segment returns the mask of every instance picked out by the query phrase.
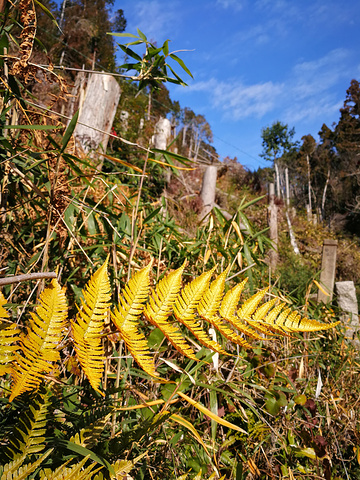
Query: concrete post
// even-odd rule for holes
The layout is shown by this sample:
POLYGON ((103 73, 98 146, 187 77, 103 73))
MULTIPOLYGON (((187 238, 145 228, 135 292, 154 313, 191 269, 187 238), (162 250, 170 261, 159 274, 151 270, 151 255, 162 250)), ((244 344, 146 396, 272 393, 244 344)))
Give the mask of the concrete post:
POLYGON ((337 301, 339 306, 344 313, 341 317, 342 322, 344 323, 346 328, 346 332, 345 337, 347 338, 358 347, 360 343, 358 339, 353 337, 358 333, 359 329, 358 304, 356 294, 355 286, 353 281, 345 281, 341 282, 336 282, 337 301))
POLYGON ((330 239, 325 239, 323 243, 322 262, 320 279, 320 283, 322 287, 328 294, 323 293, 319 288, 318 293, 317 301, 320 302, 328 303, 332 301, 334 285, 336 264, 337 241, 330 239))

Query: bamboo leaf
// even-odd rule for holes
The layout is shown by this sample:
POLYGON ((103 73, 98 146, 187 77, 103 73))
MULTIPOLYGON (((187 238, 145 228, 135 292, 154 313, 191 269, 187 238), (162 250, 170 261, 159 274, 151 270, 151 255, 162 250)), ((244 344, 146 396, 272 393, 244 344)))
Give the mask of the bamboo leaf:
POLYGON ((178 390, 176 393, 189 403, 211 419, 222 425, 245 434, 247 435, 247 432, 236 425, 233 424, 221 418, 213 413, 205 407, 198 402, 195 401, 182 392, 178 390))

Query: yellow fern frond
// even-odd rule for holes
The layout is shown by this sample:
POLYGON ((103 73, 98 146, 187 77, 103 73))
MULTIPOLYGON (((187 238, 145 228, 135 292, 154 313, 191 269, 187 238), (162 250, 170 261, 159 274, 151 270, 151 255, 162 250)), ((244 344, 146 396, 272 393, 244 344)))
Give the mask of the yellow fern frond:
POLYGON ((279 327, 285 331, 286 332, 291 332, 291 330, 286 326, 286 322, 287 318, 291 313, 291 307, 290 309, 289 307, 284 310, 281 311, 281 312, 275 321, 275 325, 278 327, 279 327))
POLYGON ((76 316, 76 320, 71 322, 74 345, 76 355, 83 370, 93 388, 103 396, 105 395, 99 388, 104 369, 104 353, 101 338, 110 305, 110 284, 107 272, 108 257, 105 262, 92 276, 83 291, 82 307, 76 316))
POLYGON ((224 292, 225 282, 230 266, 225 271, 218 276, 210 285, 203 295, 197 307, 197 310, 200 316, 205 319, 210 318, 217 315, 224 292))
POLYGON ((237 307, 242 292, 249 278, 245 278, 242 282, 236 285, 230 290, 225 295, 220 307, 219 312, 222 317, 226 319, 233 317, 237 307))
POLYGON ((73 465, 69 467, 68 464, 70 463, 71 459, 65 462, 60 466, 53 471, 48 468, 43 469, 39 472, 39 476, 40 480, 92 480, 94 476, 102 467, 98 467, 97 463, 93 462, 85 468, 85 464, 89 461, 90 455, 88 455, 82 459, 83 460, 78 461, 73 465))
POLYGON ((20 331, 16 324, 10 324, 6 322, 1 322, 1 318, 9 318, 9 314, 2 306, 6 304, 6 300, 1 291, 0 293, 0 376, 4 375, 11 372, 12 368, 12 363, 15 358, 14 353, 19 347, 17 344, 19 337, 20 331))
POLYGON ((224 319, 227 321, 238 331, 255 340, 263 340, 263 338, 252 328, 242 320, 238 318, 238 317, 234 315, 234 316, 226 318, 224 319))
POLYGON ((269 336, 274 336, 273 330, 267 325, 266 324, 262 324, 261 322, 249 319, 245 321, 248 325, 258 332, 269 336))
POLYGON ((229 267, 211 283, 210 288, 206 290, 197 308, 199 315, 214 326, 217 330, 229 340, 234 343, 242 346, 246 348, 251 348, 251 345, 244 339, 238 335, 223 322, 221 318, 218 317, 217 313, 220 307, 220 304, 222 299, 225 286, 225 282, 229 269, 229 267))
POLYGON ((31 313, 32 319, 29 326, 27 334, 21 337, 21 342, 20 346, 22 354, 16 352, 16 362, 14 362, 13 375, 13 385, 9 401, 26 391, 32 390, 38 387, 41 382, 44 375, 49 373, 53 367, 52 363, 59 359, 59 353, 57 349, 62 337, 66 325, 65 321, 67 317, 67 304, 64 289, 61 288, 56 279, 51 282, 51 286, 43 291, 40 297, 40 305, 36 309, 36 314, 31 313))
POLYGON ((152 266, 153 259, 145 268, 134 274, 125 288, 117 308, 110 314, 113 322, 117 328, 129 351, 141 368, 151 376, 157 377, 153 358, 151 354, 145 337, 138 327, 138 319, 144 308, 144 304, 147 299, 150 287, 150 283, 149 274, 152 266))
POLYGON ((253 348, 245 339, 241 337, 224 323, 220 317, 211 317, 206 319, 209 322, 226 338, 233 343, 243 347, 246 348, 253 348))
POLYGON ((2 292, 0 292, 0 319, 3 318, 9 318, 9 314, 5 308, 3 306, 7 303, 5 298, 2 292))
POLYGON ((328 324, 322 323, 317 321, 317 320, 305 318, 301 318, 301 315, 294 311, 286 320, 286 326, 290 331, 297 332, 303 332, 320 331, 330 329, 335 327, 341 323, 340 321, 335 322, 328 324))
POLYGON ((252 316, 252 320, 257 321, 262 321, 270 310, 272 308, 273 308, 278 301, 278 300, 277 296, 271 300, 267 302, 266 302, 258 308, 252 316))
POLYGON ((159 328, 174 347, 182 354, 191 359, 198 361, 193 350, 187 343, 183 337, 178 327, 167 320, 172 313, 174 304, 181 288, 181 277, 187 262, 185 261, 183 265, 178 269, 170 273, 158 283, 149 301, 145 307, 144 312, 147 319, 154 325, 159 328))
POLYGON ((11 372, 12 368, 12 363, 15 358, 15 352, 20 348, 17 344, 19 337, 20 331, 15 324, 10 325, 3 323, 5 324, 0 324, 0 376, 4 375, 11 372))
POLYGON ((268 290, 268 288, 261 290, 244 302, 240 309, 238 310, 237 314, 239 318, 245 320, 250 319, 252 314, 254 313, 256 309, 268 290))
POLYGON ((50 449, 42 455, 35 461, 32 463, 23 464, 26 458, 26 454, 16 456, 14 460, 3 466, 3 473, 0 480, 27 480, 30 476, 53 451, 53 449, 50 449))
POLYGON ((203 345, 218 353, 227 353, 218 343, 212 340, 202 328, 196 316, 196 309, 205 291, 208 290, 210 279, 216 267, 213 267, 210 271, 204 272, 201 276, 196 278, 185 286, 176 300, 174 307, 175 318, 182 323, 203 345))
POLYGON ((192 320, 193 319, 198 305, 205 291, 208 289, 211 276, 214 272, 216 267, 214 267, 209 271, 204 273, 190 282, 182 289, 181 294, 177 298, 174 307, 174 312, 176 317, 180 322, 184 319, 192 320))

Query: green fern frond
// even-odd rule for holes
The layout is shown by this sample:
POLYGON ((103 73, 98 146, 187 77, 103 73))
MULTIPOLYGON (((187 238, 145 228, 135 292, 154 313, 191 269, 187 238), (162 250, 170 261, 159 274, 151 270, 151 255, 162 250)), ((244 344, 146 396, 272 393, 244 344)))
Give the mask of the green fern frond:
POLYGON ((155 369, 154 360, 151 354, 145 337, 138 327, 138 318, 142 313, 144 308, 144 304, 147 299, 150 287, 149 273, 152 266, 153 260, 144 268, 134 274, 124 289, 117 308, 110 314, 113 322, 117 328, 129 351, 141 368, 151 376, 158 377, 155 369))
POLYGON ((9 444, 4 447, 4 453, 13 460, 12 467, 13 472, 18 469, 29 455, 40 453, 45 449, 45 435, 50 402, 49 398, 50 396, 46 391, 38 394, 30 405, 28 410, 20 418, 18 425, 14 426, 13 432, 9 439, 9 444))
POLYGON ((90 449, 97 443, 105 428, 112 414, 105 415, 106 416, 91 424, 87 427, 82 429, 69 439, 76 444, 86 448, 90 449))
POLYGON ((107 271, 108 257, 105 262, 93 275, 83 291, 82 309, 79 309, 76 320, 71 322, 75 351, 80 364, 92 387, 104 397, 104 393, 99 389, 104 369, 104 351, 101 339, 109 309, 111 296, 110 292, 111 288, 107 271))
POLYGON ((174 312, 176 319, 180 322, 206 347, 216 352, 220 353, 227 354, 217 342, 213 341, 201 327, 197 318, 196 317, 196 309, 202 297, 207 290, 209 286, 210 279, 216 267, 213 267, 210 271, 204 272, 201 276, 196 278, 185 286, 176 300, 174 307, 174 312))
POLYGON ((52 453, 53 449, 50 449, 46 452, 34 462, 23 465, 24 461, 26 458, 26 454, 21 455, 17 455, 14 460, 10 462, 3 467, 3 472, 0 480, 27 480, 31 474, 35 471, 48 456, 52 453))
POLYGON ((26 391, 32 390, 38 387, 41 382, 44 375, 49 373, 53 368, 53 363, 60 359, 57 348, 62 338, 67 316, 67 304, 64 289, 61 288, 56 279, 51 282, 51 286, 43 291, 40 297, 40 305, 36 309, 36 314, 31 313, 32 319, 29 326, 27 335, 22 335, 20 342, 20 347, 22 354, 16 352, 16 359, 13 370, 13 384, 11 394, 9 399, 10 403, 16 397, 26 391))
POLYGON ((170 342, 180 353, 189 358, 198 361, 192 348, 186 342, 177 326, 171 323, 167 319, 172 313, 174 304, 181 288, 181 277, 187 262, 185 261, 183 265, 178 269, 170 273, 158 283, 149 301, 145 307, 144 313, 149 322, 159 328, 170 342))

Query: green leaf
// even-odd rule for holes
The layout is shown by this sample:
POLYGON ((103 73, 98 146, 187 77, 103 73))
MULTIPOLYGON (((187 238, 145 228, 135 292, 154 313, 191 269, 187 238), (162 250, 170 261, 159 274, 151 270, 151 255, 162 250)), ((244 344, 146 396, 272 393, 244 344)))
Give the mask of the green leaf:
POLYGON ((170 54, 169 56, 174 60, 184 69, 186 73, 188 73, 191 78, 193 78, 193 76, 190 71, 186 66, 182 59, 178 57, 174 54, 170 54))
POLYGON ((71 120, 66 130, 62 140, 62 148, 60 153, 63 153, 67 146, 76 126, 79 114, 79 109, 74 115, 71 120))
POLYGON ((310 447, 304 449, 298 448, 293 448, 293 450, 295 453, 296 457, 302 458, 303 457, 307 457, 312 459, 316 459, 316 454, 314 449, 310 447))
POLYGON ((62 128, 62 126, 44 125, 5 125, 1 127, 4 129, 15 129, 34 130, 51 130, 58 129, 62 128))
POLYGON ((107 32, 108 35, 116 36, 120 37, 124 37, 139 38, 136 35, 128 33, 119 33, 107 32))
POLYGON ((184 165, 188 165, 192 163, 192 160, 188 158, 170 151, 158 149, 156 148, 151 148, 152 152, 161 154, 165 155, 165 154, 180 162, 180 163, 184 165))
POLYGON ((147 42, 147 38, 144 33, 139 30, 139 28, 137 28, 137 31, 140 38, 145 42, 147 42))
POLYGON ((294 397, 294 400, 295 404, 303 406, 306 404, 307 399, 306 395, 302 394, 294 397))
POLYGON ((64 447, 80 456, 85 457, 89 456, 90 459, 104 466, 108 470, 110 474, 115 475, 114 470, 112 466, 108 461, 92 452, 92 451, 73 442, 63 439, 61 439, 57 442, 64 447))
POLYGON ((159 207, 156 209, 151 213, 144 219, 143 224, 149 223, 149 221, 159 213, 162 207, 159 207))
POLYGON ((50 10, 37 0, 34 0, 35 2, 44 12, 51 20, 60 31, 62 31, 61 30, 54 16, 51 12, 50 10))
POLYGON ((142 62, 142 58, 136 53, 132 50, 124 45, 119 44, 119 46, 128 56, 137 60, 140 62, 142 62))
POLYGON ((163 45, 162 48, 163 52, 165 56, 168 56, 169 52, 169 49, 168 44, 169 40, 166 40, 163 45))
POLYGON ((266 409, 271 415, 276 416, 277 416, 280 411, 280 406, 277 400, 273 397, 269 397, 266 401, 265 406, 266 409))
POLYGON ((254 204, 258 202, 267 196, 265 195, 263 195, 248 202, 244 204, 239 207, 239 211, 245 210, 245 209, 254 204))

